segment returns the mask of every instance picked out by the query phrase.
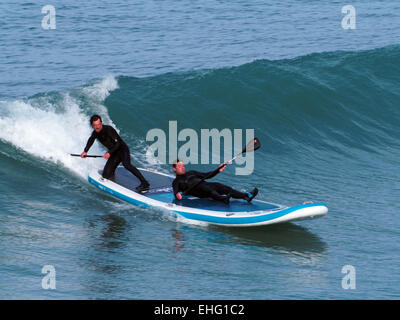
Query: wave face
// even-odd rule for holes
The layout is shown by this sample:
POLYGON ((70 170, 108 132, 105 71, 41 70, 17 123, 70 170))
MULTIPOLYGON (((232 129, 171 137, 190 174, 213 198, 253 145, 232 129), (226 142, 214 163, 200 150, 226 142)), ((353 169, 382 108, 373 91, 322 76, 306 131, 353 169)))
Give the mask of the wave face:
POLYGON ((400 50, 397 45, 380 49, 355 53, 339 52, 313 54, 289 60, 281 60, 275 61, 261 60, 238 67, 182 73, 172 73, 144 79, 125 77, 118 77, 119 88, 108 97, 106 103, 114 121, 125 130, 144 136, 147 129, 157 127, 167 129, 167 120, 177 120, 180 128, 254 128, 256 134, 271 147, 268 152, 300 151, 299 147, 306 146, 321 150, 344 152, 355 149, 373 152, 379 152, 398 147, 398 130, 399 110, 397 106, 400 95, 400 89, 398 85, 400 64, 400 50))
MULTIPOLYGON (((146 133, 153 128, 160 128, 168 132, 168 120, 177 120, 178 129, 191 128, 200 133, 200 129, 254 129, 264 146, 260 154, 277 155, 287 154, 292 156, 293 161, 302 156, 308 158, 311 152, 326 156, 338 154, 353 156, 363 151, 376 154, 384 154, 398 150, 399 132, 398 128, 400 88, 398 84, 400 69, 400 50, 397 45, 384 48, 359 52, 335 52, 309 55, 288 60, 260 60, 237 67, 166 74, 147 78, 139 78, 123 76, 116 77, 112 76, 62 92, 40 93, 26 100, 0 101, 0 138, 3 142, 2 149, 12 146, 48 161, 61 164, 82 176, 86 176, 88 168, 80 160, 65 156, 71 152, 80 153, 91 131, 88 121, 90 114, 97 113, 103 116, 104 121, 115 126, 140 155, 138 159, 145 161, 143 154, 148 146, 145 141, 146 133)), ((90 150, 94 153, 102 151, 99 145, 90 150)))

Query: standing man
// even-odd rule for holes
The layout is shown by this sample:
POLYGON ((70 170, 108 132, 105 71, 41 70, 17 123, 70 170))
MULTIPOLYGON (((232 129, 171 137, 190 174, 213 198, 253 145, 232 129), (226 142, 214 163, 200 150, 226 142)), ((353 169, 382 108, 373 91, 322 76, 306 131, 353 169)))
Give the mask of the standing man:
POLYGON ((109 179, 113 177, 116 169, 121 162, 125 168, 138 178, 142 183, 135 189, 139 192, 148 190, 150 185, 137 168, 132 165, 130 161, 130 152, 128 147, 118 134, 115 129, 108 125, 103 125, 101 117, 98 115, 93 115, 90 119, 90 123, 94 130, 88 140, 83 153, 81 154, 81 158, 85 158, 88 151, 97 138, 108 150, 102 157, 108 160, 104 168, 102 176, 106 179, 109 179))

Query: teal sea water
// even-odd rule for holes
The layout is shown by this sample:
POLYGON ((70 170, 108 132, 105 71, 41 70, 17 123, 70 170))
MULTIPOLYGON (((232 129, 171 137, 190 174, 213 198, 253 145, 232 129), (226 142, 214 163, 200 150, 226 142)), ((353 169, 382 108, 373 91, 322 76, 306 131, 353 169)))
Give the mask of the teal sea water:
MULTIPOLYGON (((2 1, 0 8, 0 299, 399 299, 399 262, 399 157, 400 46, 399 42, 400 4, 396 1, 353 2, 357 15, 357 29, 345 31, 341 26, 343 2, 297 1, 209 1, 87 1, 80 5, 72 1, 53 1, 57 20, 56 30, 43 30, 41 9, 48 2, 2 1), (286 205, 294 205, 307 201, 323 201, 329 208, 328 215, 320 219, 255 228, 238 229, 187 224, 172 220, 159 211, 139 209, 102 193, 86 181, 89 170, 105 165, 103 159, 76 159, 67 154, 81 152, 91 131, 87 118, 94 113, 101 114, 105 123, 113 125, 130 147, 133 165, 171 172, 169 164, 153 164, 145 154, 151 144, 145 140, 148 130, 159 128, 168 131, 168 121, 177 120, 178 129, 191 128, 200 134, 201 129, 253 129, 263 146, 256 152, 254 172, 249 176, 237 176, 232 166, 214 179, 246 191, 257 185, 260 199, 286 205), (56 289, 42 289, 42 270, 44 265, 53 265, 56 271, 56 289), (355 289, 344 289, 342 268, 348 264, 355 268, 355 289)), ((211 170, 215 165, 189 165, 194 170, 211 170)), ((92 155, 105 151, 96 143, 91 150, 92 155)))

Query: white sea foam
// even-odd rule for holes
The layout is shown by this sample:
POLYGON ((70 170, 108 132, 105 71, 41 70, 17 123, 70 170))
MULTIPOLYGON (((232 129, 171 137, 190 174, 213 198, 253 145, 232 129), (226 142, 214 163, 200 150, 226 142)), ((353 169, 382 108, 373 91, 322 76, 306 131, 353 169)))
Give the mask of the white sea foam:
MULTIPOLYGON (((60 93, 55 100, 53 95, 35 97, 25 100, 0 101, 0 139, 7 142, 24 151, 48 161, 61 165, 86 178, 89 171, 94 167, 101 167, 104 163, 105 159, 84 159, 70 156, 70 153, 81 153, 92 131, 89 122, 88 113, 97 113, 106 119, 107 123, 111 123, 106 107, 102 104, 111 91, 119 87, 117 81, 113 76, 108 76, 95 84, 81 89, 87 103, 83 103, 77 98, 73 98, 69 92, 60 93)), ((104 149, 96 142, 90 150, 90 154, 104 154, 104 149)))

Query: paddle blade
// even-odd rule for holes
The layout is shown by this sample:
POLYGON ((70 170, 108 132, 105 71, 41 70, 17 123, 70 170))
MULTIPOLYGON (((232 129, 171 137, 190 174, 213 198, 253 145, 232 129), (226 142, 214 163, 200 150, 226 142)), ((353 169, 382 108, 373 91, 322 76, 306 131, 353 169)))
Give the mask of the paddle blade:
POLYGON ((249 142, 245 147, 242 152, 242 153, 255 151, 261 147, 261 144, 258 138, 255 138, 249 142))

